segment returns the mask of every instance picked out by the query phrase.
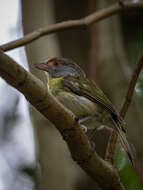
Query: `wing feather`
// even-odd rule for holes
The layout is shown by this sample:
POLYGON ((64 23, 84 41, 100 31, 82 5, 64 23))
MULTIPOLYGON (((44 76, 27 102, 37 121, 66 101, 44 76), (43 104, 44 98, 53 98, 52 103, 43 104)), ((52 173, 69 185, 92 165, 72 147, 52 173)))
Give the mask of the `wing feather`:
POLYGON ((85 78, 73 77, 69 76, 71 77, 64 77, 62 81, 63 87, 65 87, 72 92, 80 96, 81 96, 85 97, 93 102, 97 103, 104 107, 104 108, 110 112, 113 119, 115 121, 119 122, 121 126, 121 128, 125 133, 125 130, 122 125, 123 124, 123 120, 122 119, 117 112, 112 104, 104 94, 101 89, 100 89, 91 81, 85 78))

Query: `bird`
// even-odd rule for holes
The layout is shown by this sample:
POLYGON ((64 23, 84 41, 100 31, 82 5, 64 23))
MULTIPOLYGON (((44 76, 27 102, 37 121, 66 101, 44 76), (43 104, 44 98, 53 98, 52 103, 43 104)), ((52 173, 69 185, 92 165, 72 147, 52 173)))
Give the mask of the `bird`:
POLYGON ((99 87, 92 81, 87 78, 85 73, 78 64, 71 60, 66 58, 60 57, 54 57, 46 59, 45 61, 34 64, 36 68, 46 72, 47 76, 48 76, 48 80, 47 84, 49 92, 68 109, 74 114, 83 128, 84 132, 91 131, 89 138, 90 141, 94 137, 94 133, 102 126, 111 126, 117 133, 119 135, 121 144, 129 160, 133 163, 133 155, 131 147, 126 137, 126 131, 124 127, 125 123, 111 102, 99 87))

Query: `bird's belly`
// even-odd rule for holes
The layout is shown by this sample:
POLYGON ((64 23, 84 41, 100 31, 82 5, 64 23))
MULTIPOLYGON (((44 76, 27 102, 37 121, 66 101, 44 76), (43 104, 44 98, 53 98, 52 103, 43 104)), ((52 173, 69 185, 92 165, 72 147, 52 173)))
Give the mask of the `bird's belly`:
POLYGON ((84 125, 88 127, 88 129, 93 129, 102 125, 106 125, 107 123, 107 119, 109 122, 110 115, 107 110, 103 108, 100 104, 95 103, 86 98, 82 96, 79 96, 70 92, 62 91, 62 92, 58 90, 59 91, 53 91, 53 93, 51 92, 60 102, 74 114, 77 118, 81 119, 85 118, 89 116, 89 119, 83 123, 84 125))
POLYGON ((77 116, 82 115, 87 113, 92 114, 94 112, 96 112, 96 108, 97 109, 95 104, 86 98, 70 93, 66 92, 64 93, 60 93, 57 97, 60 102, 66 107, 70 110, 77 116))
POLYGON ((91 115, 97 117, 102 117, 103 116, 103 112, 107 112, 106 111, 103 107, 98 104, 97 104, 82 96, 79 96, 72 93, 66 92, 61 92, 57 93, 56 97, 63 105, 74 113, 74 115, 80 118, 84 117, 91 115))

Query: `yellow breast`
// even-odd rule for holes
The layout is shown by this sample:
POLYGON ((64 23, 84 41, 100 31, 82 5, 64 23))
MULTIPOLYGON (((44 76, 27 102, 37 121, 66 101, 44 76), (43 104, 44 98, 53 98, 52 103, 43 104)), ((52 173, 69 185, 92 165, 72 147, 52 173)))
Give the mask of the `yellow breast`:
POLYGON ((56 91, 61 88, 61 83, 62 77, 58 77, 60 78, 49 78, 48 80, 48 84, 49 90, 52 92, 50 93, 54 93, 54 91, 56 91))

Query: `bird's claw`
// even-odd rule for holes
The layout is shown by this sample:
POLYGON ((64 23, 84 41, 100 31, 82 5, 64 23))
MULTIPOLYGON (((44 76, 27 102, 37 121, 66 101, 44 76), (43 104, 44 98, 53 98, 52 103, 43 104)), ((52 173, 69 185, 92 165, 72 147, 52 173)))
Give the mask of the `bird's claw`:
POLYGON ((83 125, 81 125, 83 132, 87 133, 87 127, 83 125))

